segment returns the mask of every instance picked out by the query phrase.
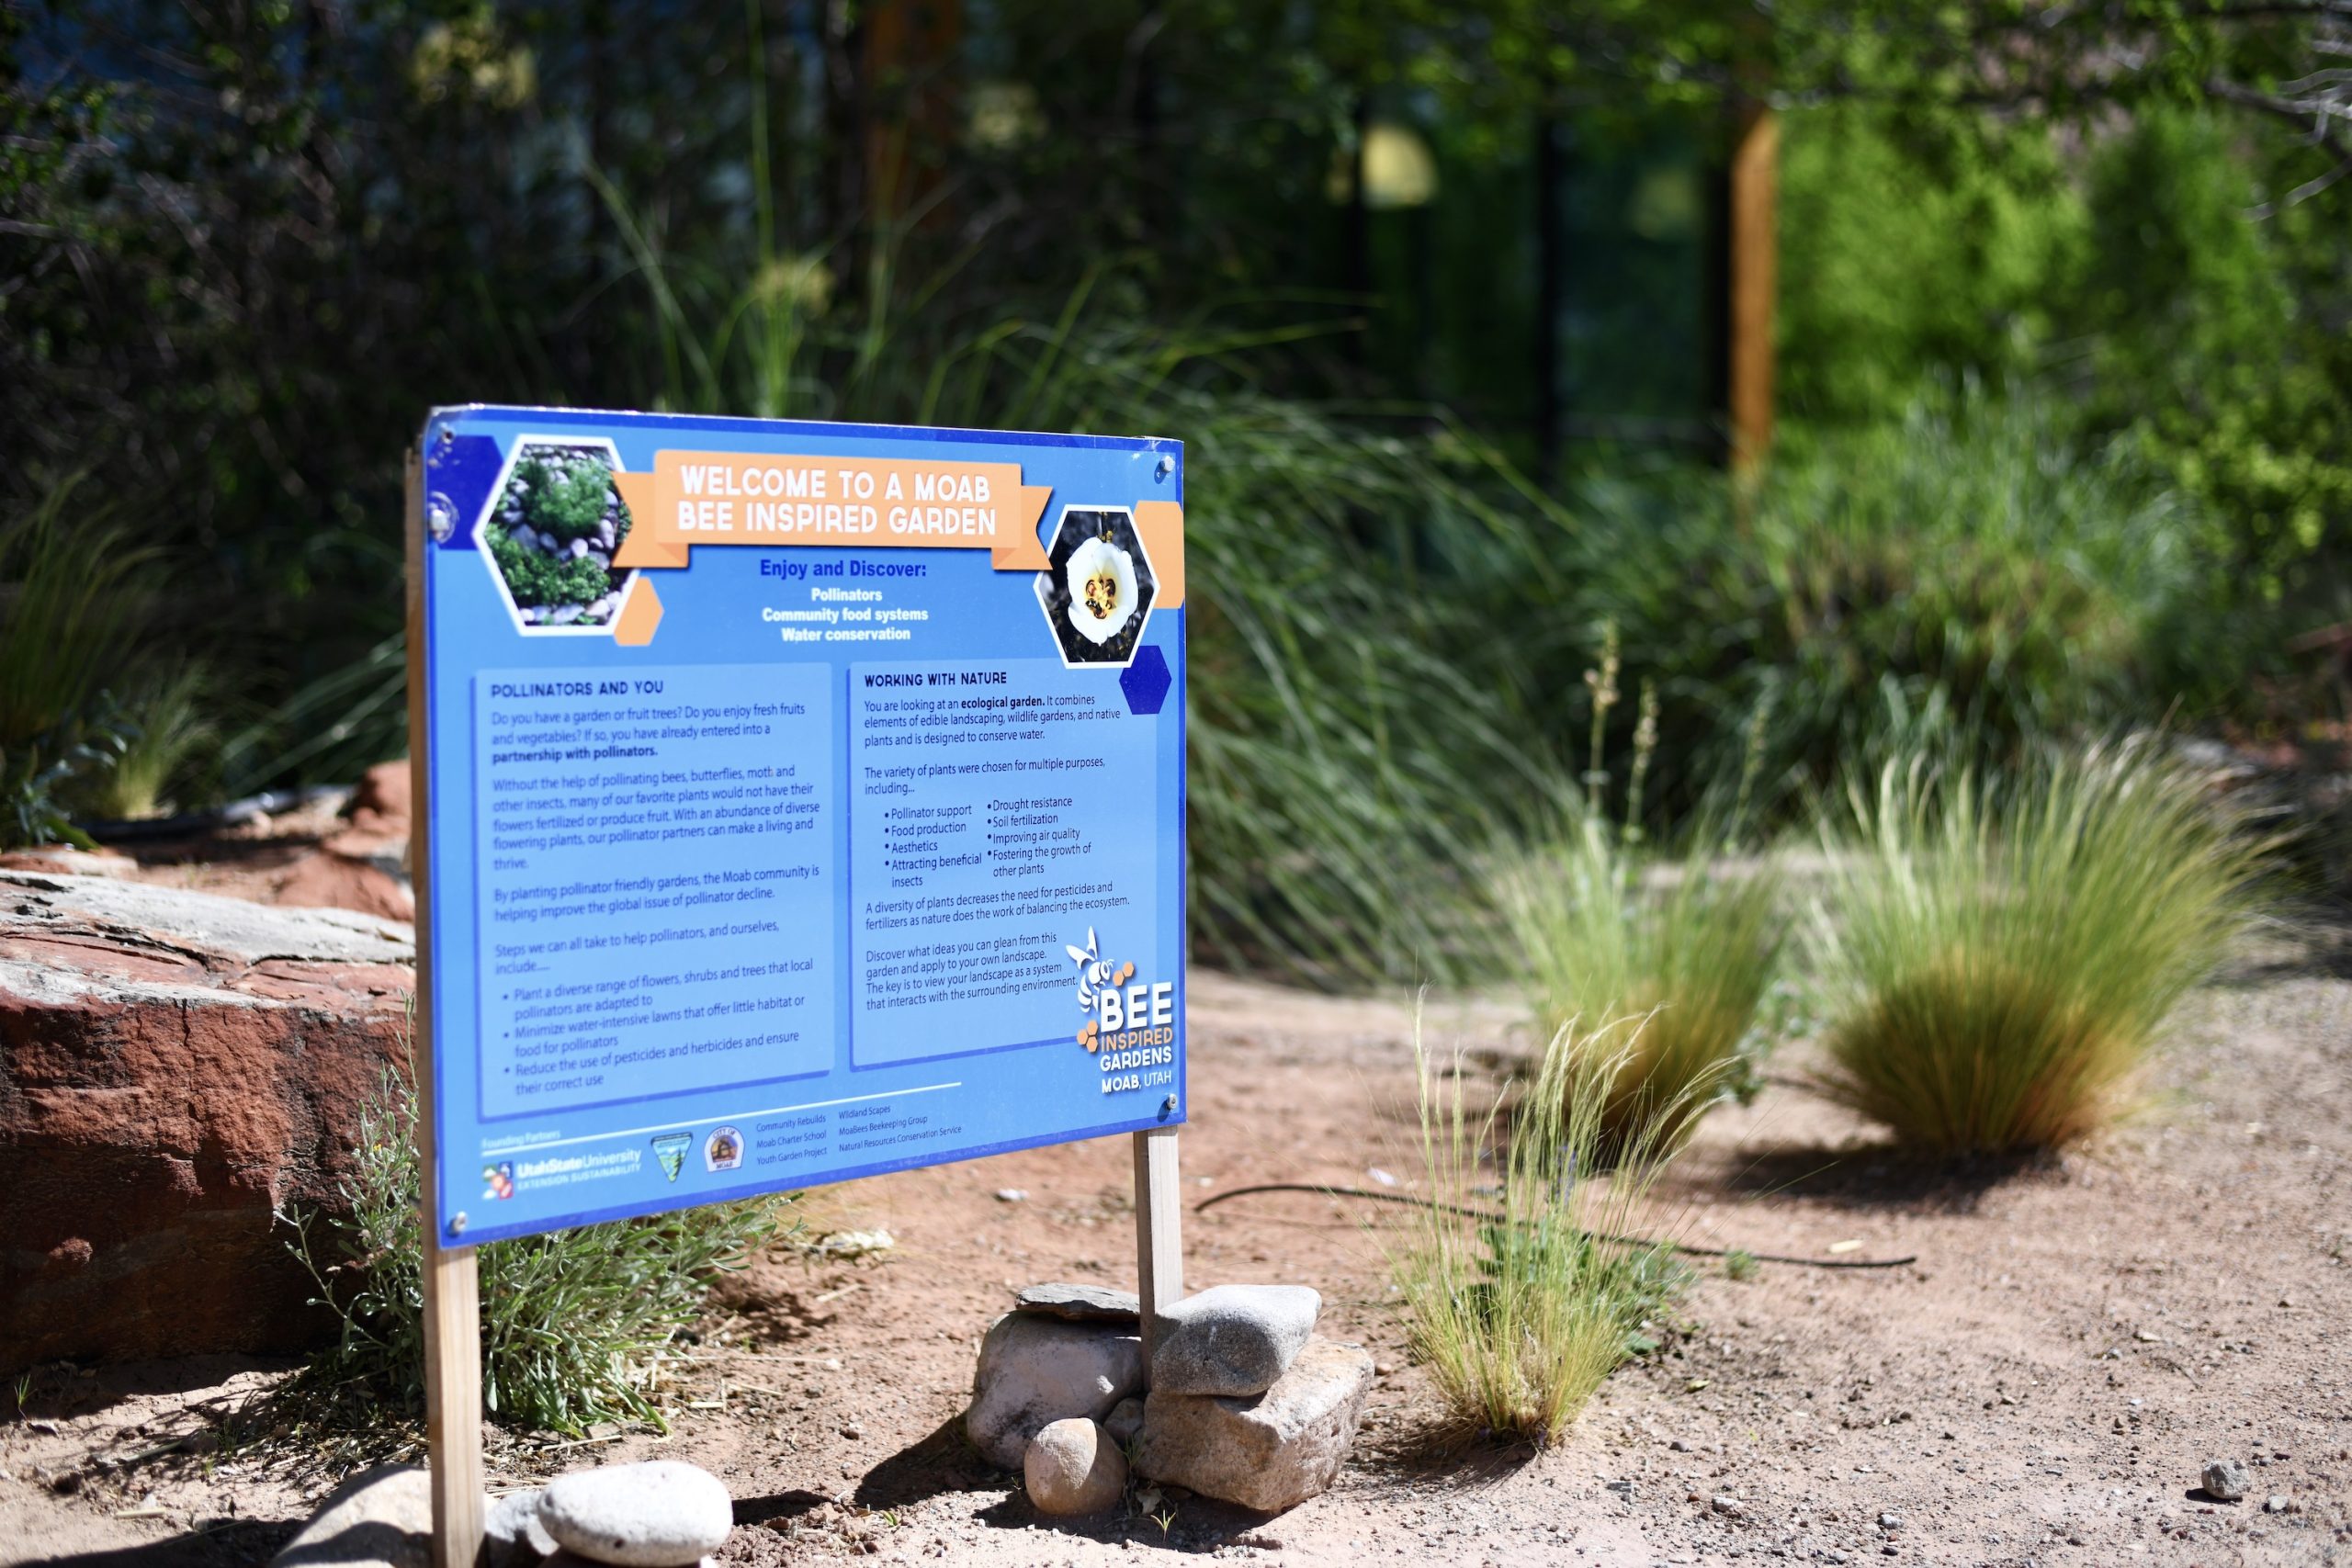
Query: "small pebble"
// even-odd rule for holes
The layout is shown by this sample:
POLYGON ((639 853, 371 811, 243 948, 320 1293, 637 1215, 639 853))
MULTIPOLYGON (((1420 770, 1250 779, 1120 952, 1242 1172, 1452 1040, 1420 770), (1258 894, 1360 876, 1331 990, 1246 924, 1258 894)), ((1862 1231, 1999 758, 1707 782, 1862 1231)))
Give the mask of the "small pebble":
POLYGON ((2264 1506, 2266 1512, 2272 1514, 2283 1514, 2289 1512, 2290 1507, 2290 1500, 2282 1495, 2272 1495, 2267 1497, 2264 1506))
POLYGON ((1734 1517, 1740 1517, 1744 1511, 1743 1506, 1737 1499, 1726 1495, 1717 1495, 1712 1498, 1711 1505, 1713 1511, 1719 1514, 1734 1517))
POLYGON ((1900 1516, 1891 1512, 1883 1512, 1879 1516, 1878 1524, 1882 1529, 1890 1530, 1900 1529, 1903 1522, 1900 1516))

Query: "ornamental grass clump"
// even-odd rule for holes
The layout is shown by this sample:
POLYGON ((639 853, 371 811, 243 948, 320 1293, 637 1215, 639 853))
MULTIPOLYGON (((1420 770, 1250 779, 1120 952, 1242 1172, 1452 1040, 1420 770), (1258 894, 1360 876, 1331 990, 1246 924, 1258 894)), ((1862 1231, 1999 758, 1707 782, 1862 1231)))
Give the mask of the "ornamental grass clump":
POLYGON ((1860 853, 1842 854, 1815 944, 1831 1017, 1821 1088, 1922 1149, 1950 1153, 2030 1150, 2063 1145, 2103 1125, 2126 1107, 2175 1004, 2211 973, 2251 921, 2267 847, 2228 818, 2148 740, 2044 758, 2007 782, 1964 773, 1942 779, 1917 762, 1882 770, 1873 795, 1853 792, 1860 853))
POLYGON ((1535 1017, 1546 1037, 1567 1037, 1575 1020, 1613 1021, 1574 1037, 1577 1050, 1615 1063, 1598 1113, 1598 1152, 1611 1160, 1645 1137, 1679 1149, 1710 1105, 1752 1078, 1756 1018, 1777 967, 1783 936, 1778 876, 1767 866, 1727 875, 1713 870, 1707 847, 1696 848, 1655 886, 1645 886, 1638 861, 1605 823, 1588 818, 1550 847, 1531 852, 1501 880, 1500 898, 1515 949, 1526 969, 1535 1017))
POLYGON ((1390 1249, 1393 1276, 1408 1313, 1408 1343, 1432 1377, 1453 1426, 1464 1433, 1510 1435, 1548 1445, 1559 1438, 1611 1371, 1632 1356, 1657 1348, 1653 1333, 1685 1274, 1669 1242, 1630 1239, 1657 1219, 1649 1197, 1666 1157, 1663 1118, 1627 1143, 1603 1169, 1604 1113, 1622 1060, 1597 1051, 1570 1027, 1553 1038, 1532 1077, 1485 1108, 1473 1106, 1459 1061, 1444 1071, 1418 1044, 1422 1203, 1390 1249))

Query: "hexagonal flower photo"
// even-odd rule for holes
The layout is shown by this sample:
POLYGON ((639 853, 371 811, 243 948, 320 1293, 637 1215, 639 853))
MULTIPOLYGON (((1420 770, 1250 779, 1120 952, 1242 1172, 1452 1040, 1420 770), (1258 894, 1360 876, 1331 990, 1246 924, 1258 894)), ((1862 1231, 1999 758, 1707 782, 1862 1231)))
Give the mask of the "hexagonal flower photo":
POLYGON ((1073 508, 1064 511, 1048 549, 1049 570, 1036 578, 1036 592, 1067 662, 1124 665, 1132 659, 1145 625, 1156 588, 1155 577, 1130 515, 1125 509, 1073 508))
POLYGON ((628 573, 613 570, 612 558, 631 525, 630 514, 613 483, 614 456, 608 447, 535 441, 523 443, 482 531, 481 540, 526 629, 607 627, 616 613, 628 573))

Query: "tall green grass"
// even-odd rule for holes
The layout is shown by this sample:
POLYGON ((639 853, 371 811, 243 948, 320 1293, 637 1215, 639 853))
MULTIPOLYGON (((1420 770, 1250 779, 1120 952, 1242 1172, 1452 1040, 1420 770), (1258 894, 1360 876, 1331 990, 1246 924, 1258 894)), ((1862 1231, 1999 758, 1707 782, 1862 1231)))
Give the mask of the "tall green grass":
POLYGON ((1849 801, 1855 852, 1836 854, 1832 892, 1816 928, 1815 956, 1829 1005, 1823 1089, 1918 1148, 1947 1153, 2051 1148, 2084 1137, 2126 1108, 2176 1004, 2225 959, 2254 917, 2265 845, 2235 828, 2151 738, 2038 758, 2007 780, 1890 763, 1849 801))
POLYGON ((1715 867, 1715 842, 1702 837, 1686 855, 1644 876, 1645 861, 1621 843, 1611 825, 1588 816, 1560 839, 1527 850, 1502 875, 1498 893, 1514 955, 1525 968, 1537 1022, 1545 1039, 1573 1034, 1579 1049, 1615 1064, 1599 1113, 1599 1152, 1612 1160, 1647 1138, 1668 1152, 1681 1146, 1709 1106, 1753 1077, 1753 1030, 1759 1006, 1775 975, 1784 933, 1780 879, 1767 862, 1724 874, 1715 867))
POLYGON ((1623 1142, 1606 1164, 1607 1109, 1623 1062, 1569 1028, 1549 1043, 1532 1077, 1506 1100, 1474 1102, 1460 1064, 1433 1063, 1417 1034, 1422 1204, 1389 1247, 1392 1273, 1408 1313, 1408 1343, 1436 1385, 1452 1425, 1464 1431, 1511 1435, 1547 1444, 1558 1441, 1611 1371, 1645 1348, 1655 1348, 1644 1326, 1662 1313, 1683 1275, 1665 1241, 1625 1241, 1659 1219, 1649 1199, 1666 1155, 1660 1122, 1623 1142))
MULTIPOLYGON (((703 1311, 707 1289, 717 1273, 741 1268, 757 1248, 776 1235, 786 1199, 717 1205, 487 1244, 479 1249, 483 1404, 492 1419, 521 1428, 581 1433, 593 1422, 619 1418, 663 1424, 651 1387, 661 1363, 703 1311)), ((291 1393, 333 1424, 358 1427, 421 1408, 424 1386, 421 1190, 414 1086, 401 1071, 388 1068, 358 1122, 350 1173, 340 1184, 344 1213, 301 1217, 294 1247, 340 1325, 336 1343, 305 1365, 291 1393)))
POLYGON ((74 501, 79 479, 70 477, 47 488, 35 504, 0 519, 0 847, 59 840, 84 841, 68 822, 65 803, 77 786, 104 774, 137 736, 137 728, 109 694, 141 665, 143 616, 152 603, 156 558, 103 515, 76 511, 74 501))
POLYGON ((1540 540, 1566 521, 1471 434, 1420 409, 1408 420, 1317 405, 1268 391, 1254 368, 1301 331, 1234 328, 1204 317, 1163 326, 1100 307, 1091 278, 1046 313, 954 321, 935 308, 942 277, 913 285, 895 275, 891 232, 879 235, 852 299, 838 299, 830 258, 758 248, 735 269, 714 269, 666 253, 653 219, 603 186, 656 328, 646 362, 667 407, 922 424, 1177 436, 1186 444, 1191 854, 1196 951, 1216 964, 1279 968, 1315 981, 1452 978, 1491 968, 1484 932, 1462 919, 1464 873, 1482 852, 1543 818, 1573 791, 1556 748, 1531 717, 1537 674, 1463 582, 1471 574, 1511 577, 1532 602, 1566 581, 1540 540))

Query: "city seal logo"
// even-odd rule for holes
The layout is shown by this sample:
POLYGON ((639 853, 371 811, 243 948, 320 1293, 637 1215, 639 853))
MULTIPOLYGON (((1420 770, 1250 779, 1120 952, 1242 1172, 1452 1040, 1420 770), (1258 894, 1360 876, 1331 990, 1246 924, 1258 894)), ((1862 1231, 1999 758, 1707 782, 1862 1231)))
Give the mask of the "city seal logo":
POLYGON ((743 1142, 741 1134, 733 1126, 719 1126, 710 1134, 705 1145, 704 1156, 707 1169, 713 1172, 737 1169, 741 1167, 743 1156, 743 1142))
POLYGON ((650 1140, 668 1180, 674 1183, 680 1173, 687 1152, 695 1142, 691 1133, 676 1133, 659 1135, 650 1140))

